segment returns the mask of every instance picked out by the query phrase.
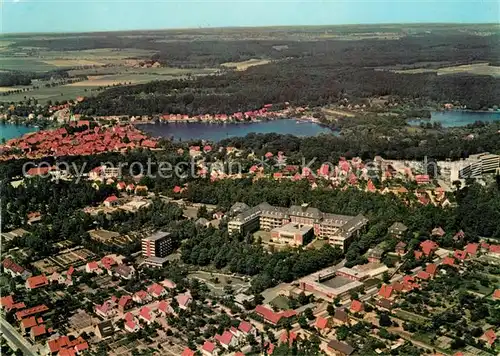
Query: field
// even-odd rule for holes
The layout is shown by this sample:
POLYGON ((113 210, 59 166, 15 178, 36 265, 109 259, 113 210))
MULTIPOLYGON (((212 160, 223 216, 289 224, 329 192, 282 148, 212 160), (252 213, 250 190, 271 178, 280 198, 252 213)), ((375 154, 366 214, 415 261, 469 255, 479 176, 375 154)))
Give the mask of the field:
POLYGON ((214 293, 218 295, 223 295, 226 293, 223 287, 231 287, 235 294, 240 293, 250 287, 249 283, 238 277, 224 274, 217 273, 213 273, 201 271, 198 271, 193 273, 189 274, 189 277, 198 279, 206 283, 210 290, 214 293))
POLYGON ((492 66, 487 63, 475 63, 477 64, 463 65, 454 66, 439 68, 421 68, 413 69, 393 70, 393 72, 403 74, 433 73, 437 73, 437 75, 445 75, 461 73, 465 73, 477 75, 487 75, 495 77, 500 77, 500 67, 496 66, 492 66))
POLYGON ((396 312, 395 310, 395 315, 399 318, 403 320, 417 322, 415 323, 423 324, 429 319, 425 317, 417 314, 402 310, 397 310, 396 312))
POLYGON ((270 60, 260 59, 250 59, 250 60, 239 62, 229 62, 221 64, 221 66, 228 68, 232 68, 238 71, 243 71, 253 66, 255 66, 267 64, 271 62, 270 60))

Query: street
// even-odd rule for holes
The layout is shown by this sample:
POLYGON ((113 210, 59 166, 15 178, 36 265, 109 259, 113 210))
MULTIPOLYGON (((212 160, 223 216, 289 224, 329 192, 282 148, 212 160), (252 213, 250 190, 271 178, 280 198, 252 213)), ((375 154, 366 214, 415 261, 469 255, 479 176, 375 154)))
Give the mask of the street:
POLYGON ((29 343, 29 342, 25 340, 23 336, 18 333, 7 321, 0 317, 0 325, 4 338, 8 341, 9 345, 14 346, 14 349, 20 349, 24 355, 37 355, 37 352, 33 350, 33 347, 29 343))

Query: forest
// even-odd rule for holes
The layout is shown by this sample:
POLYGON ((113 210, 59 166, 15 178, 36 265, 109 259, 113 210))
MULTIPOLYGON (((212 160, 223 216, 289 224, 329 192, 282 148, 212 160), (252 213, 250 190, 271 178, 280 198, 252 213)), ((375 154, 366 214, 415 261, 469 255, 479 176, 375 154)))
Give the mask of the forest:
POLYGON ((348 99, 352 102, 362 99, 389 95, 403 100, 436 103, 455 102, 473 109, 483 109, 498 105, 500 97, 499 79, 489 76, 466 74, 438 75, 434 73, 400 74, 389 70, 399 66, 424 68, 483 62, 496 63, 500 54, 497 45, 498 35, 476 36, 461 34, 427 34, 416 36, 406 36, 396 40, 369 40, 347 41, 331 40, 303 41, 250 40, 230 41, 191 41, 159 42, 153 37, 138 43, 138 39, 108 36, 75 41, 63 38, 51 41, 49 45, 57 49, 75 49, 70 46, 78 46, 98 48, 102 46, 135 46, 142 49, 154 49, 159 51, 151 57, 170 66, 177 66, 181 63, 209 67, 218 66, 224 62, 246 60, 252 58, 271 59, 271 63, 252 67, 240 72, 224 70, 218 75, 154 82, 132 86, 112 88, 86 100, 75 108, 75 112, 88 115, 147 115, 167 113, 196 115, 210 113, 231 113, 261 108, 264 104, 289 102, 293 105, 315 107, 348 99))

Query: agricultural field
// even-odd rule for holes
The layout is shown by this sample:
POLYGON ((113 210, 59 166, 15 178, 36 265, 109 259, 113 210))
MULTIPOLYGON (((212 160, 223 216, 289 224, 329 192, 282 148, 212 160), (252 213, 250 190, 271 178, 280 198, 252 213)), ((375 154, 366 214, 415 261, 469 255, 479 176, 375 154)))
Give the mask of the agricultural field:
POLYGON ((405 74, 433 73, 437 73, 437 75, 448 75, 453 74, 464 73, 476 75, 487 75, 495 77, 500 77, 500 67, 496 66, 492 66, 487 63, 478 63, 474 64, 453 66, 438 68, 418 68, 414 69, 392 70, 394 73, 405 74))
POLYGON ((271 62, 270 60, 262 59, 250 59, 250 60, 239 62, 229 62, 221 64, 223 67, 235 69, 237 71, 243 71, 251 67, 261 65, 267 64, 271 62))

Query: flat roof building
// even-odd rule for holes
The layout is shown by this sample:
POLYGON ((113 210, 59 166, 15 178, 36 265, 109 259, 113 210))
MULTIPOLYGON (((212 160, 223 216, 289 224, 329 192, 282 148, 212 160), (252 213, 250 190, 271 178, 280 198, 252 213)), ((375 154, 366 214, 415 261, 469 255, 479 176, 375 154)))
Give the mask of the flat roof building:
MULTIPOLYGON (((279 229, 289 224, 294 224, 280 231, 280 234, 290 230, 294 225, 299 231, 304 227, 310 227, 314 235, 328 240, 331 245, 337 246, 342 249, 346 249, 352 238, 358 235, 363 227, 369 222, 363 215, 352 216, 323 213, 319 209, 310 207, 306 204, 299 206, 295 205, 288 208, 276 207, 264 202, 252 208, 249 208, 239 214, 228 222, 228 229, 230 233, 238 232, 244 234, 253 232, 259 229, 273 232, 273 229, 279 229)), ((275 230, 275 235, 279 232, 275 230)))
MULTIPOLYGON (((173 248, 172 237, 171 239, 170 233, 159 231, 147 237, 142 239, 142 255, 148 259, 157 258, 164 258, 172 252, 173 248)), ((159 263, 158 261, 153 263, 159 263)))

